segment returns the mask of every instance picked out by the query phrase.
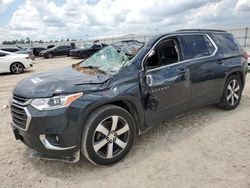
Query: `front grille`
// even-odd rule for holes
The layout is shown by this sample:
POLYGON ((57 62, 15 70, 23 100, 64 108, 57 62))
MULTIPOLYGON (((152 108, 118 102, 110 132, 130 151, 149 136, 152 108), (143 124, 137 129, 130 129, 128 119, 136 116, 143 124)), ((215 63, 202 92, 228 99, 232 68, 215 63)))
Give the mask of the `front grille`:
POLYGON ((12 98, 13 103, 15 103, 21 105, 25 105, 29 104, 31 100, 26 98, 15 95, 13 95, 12 98))
POLYGON ((23 129, 26 129, 27 119, 27 115, 25 109, 22 107, 12 104, 11 106, 11 110, 12 120, 15 125, 23 129))
POLYGON ((19 128, 23 130, 27 130, 31 119, 30 115, 27 109, 27 105, 30 104, 31 100, 23 97, 18 97, 20 96, 13 95, 12 97, 12 101, 10 106, 12 119, 13 124, 18 128, 19 128))

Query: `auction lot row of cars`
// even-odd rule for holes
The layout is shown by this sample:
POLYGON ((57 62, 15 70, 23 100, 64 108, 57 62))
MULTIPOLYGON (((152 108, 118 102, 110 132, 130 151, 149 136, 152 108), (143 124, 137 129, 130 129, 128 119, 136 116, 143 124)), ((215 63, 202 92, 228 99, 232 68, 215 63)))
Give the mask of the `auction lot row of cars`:
POLYGON ((16 74, 21 74, 24 70, 29 68, 33 66, 33 65, 32 61, 35 60, 35 57, 39 57, 50 58, 50 59, 56 56, 70 56, 74 58, 86 59, 92 55, 108 45, 101 43, 95 41, 93 44, 84 46, 77 48, 74 47, 74 45, 62 45, 56 46, 52 45, 47 47, 48 48, 41 47, 37 47, 23 48, 17 47, 1 48, 0 51, 0 73, 9 72, 16 74))
MULTIPOLYGON (((85 60, 71 66, 34 75, 19 82, 13 90, 10 104, 12 121, 11 125, 16 139, 21 141, 36 152, 33 156, 39 158, 61 160, 69 162, 77 162, 80 158, 81 154, 91 162, 100 165, 111 165, 121 160, 129 151, 133 144, 136 135, 141 134, 158 123, 185 112, 206 105, 217 104, 221 109, 232 110, 236 108, 240 102, 246 79, 248 55, 239 45, 232 34, 218 30, 182 30, 153 37, 146 44, 133 40, 118 42, 110 45, 97 47, 93 45, 88 49, 96 49, 95 53, 89 56, 85 60)), ((39 53, 45 55, 52 51, 59 52, 58 46, 39 53)))
POLYGON ((65 55, 77 58, 84 59, 88 58, 89 57, 98 51, 107 46, 107 44, 100 43, 98 42, 93 42, 95 43, 91 44, 77 48, 76 49, 74 45, 64 45, 56 46, 52 48, 45 50, 41 51, 39 54, 40 57, 48 58, 52 58, 55 56, 60 56, 65 55))
MULTIPOLYGON (((9 47, 1 48, 0 57, 0 63, 1 61, 0 68, 0 73, 9 72, 13 73, 18 74, 22 73, 24 70, 29 68, 33 66, 32 60, 35 60, 35 57, 39 57, 48 58, 50 59, 56 56, 69 56, 73 58, 86 59, 93 55, 95 53, 107 46, 109 45, 102 43, 98 41, 94 41, 93 44, 89 44, 84 46, 78 47, 73 46, 75 45, 60 45, 56 46, 54 45, 50 45, 46 48, 42 47, 38 47, 22 48, 20 46, 16 47, 9 47), (21 55, 16 55, 19 54, 21 55)), ((250 70, 250 56, 248 56, 248 70, 250 70)))

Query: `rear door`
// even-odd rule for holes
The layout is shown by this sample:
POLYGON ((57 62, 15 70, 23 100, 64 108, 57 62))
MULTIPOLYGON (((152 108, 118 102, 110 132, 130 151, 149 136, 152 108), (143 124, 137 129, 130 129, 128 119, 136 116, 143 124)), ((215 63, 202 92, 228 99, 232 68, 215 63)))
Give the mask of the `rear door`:
POLYGON ((191 102, 190 107, 194 108, 217 102, 221 95, 221 90, 223 87, 224 75, 224 71, 221 65, 220 57, 216 55, 218 49, 216 45, 212 40, 209 35, 203 34, 189 34, 185 35, 179 35, 182 55, 182 61, 188 62, 188 68, 190 72, 191 90, 191 102))
POLYGON ((141 76, 141 80, 142 92, 145 99, 145 117, 146 125, 149 127, 161 121, 164 121, 171 117, 188 110, 190 101, 190 87, 189 70, 185 63, 180 63, 180 57, 177 38, 167 38, 157 44, 153 51, 148 56, 145 61, 144 71, 141 76))
POLYGON ((56 55, 65 55, 65 46, 58 46, 56 49, 56 53, 55 51, 56 55))

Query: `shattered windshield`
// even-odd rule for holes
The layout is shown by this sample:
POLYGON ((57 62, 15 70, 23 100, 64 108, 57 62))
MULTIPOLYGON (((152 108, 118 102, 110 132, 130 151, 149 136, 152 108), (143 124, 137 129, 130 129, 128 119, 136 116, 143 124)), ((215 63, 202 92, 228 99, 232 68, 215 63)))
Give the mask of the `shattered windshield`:
POLYGON ((96 69, 103 72, 110 74, 118 72, 124 65, 124 64, 128 62, 137 54, 139 50, 143 47, 144 43, 139 42, 139 41, 132 40, 130 41, 124 41, 112 44, 100 50, 96 53, 84 61, 80 64, 79 68, 83 68, 96 69))

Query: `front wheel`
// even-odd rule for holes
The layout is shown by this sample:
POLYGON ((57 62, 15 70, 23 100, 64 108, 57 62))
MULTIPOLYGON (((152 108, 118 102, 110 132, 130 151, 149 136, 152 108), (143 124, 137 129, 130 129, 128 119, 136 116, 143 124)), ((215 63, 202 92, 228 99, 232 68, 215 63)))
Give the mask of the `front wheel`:
POLYGON ((10 71, 15 74, 19 74, 24 72, 24 65, 22 63, 17 62, 13 63, 10 67, 10 71))
POLYGON ((126 155, 130 149, 134 141, 135 135, 135 126, 134 121, 130 113, 122 108, 112 105, 108 105, 95 110, 92 114, 88 119, 82 134, 81 147, 81 151, 84 156, 91 162, 95 164, 104 165, 110 165, 115 163, 122 159, 126 155))
POLYGON ((239 104, 241 99, 242 91, 243 87, 240 79, 239 76, 235 75, 233 75, 229 77, 226 82, 225 85, 222 97, 220 102, 218 105, 222 108, 226 110, 231 110, 236 108, 239 104))

